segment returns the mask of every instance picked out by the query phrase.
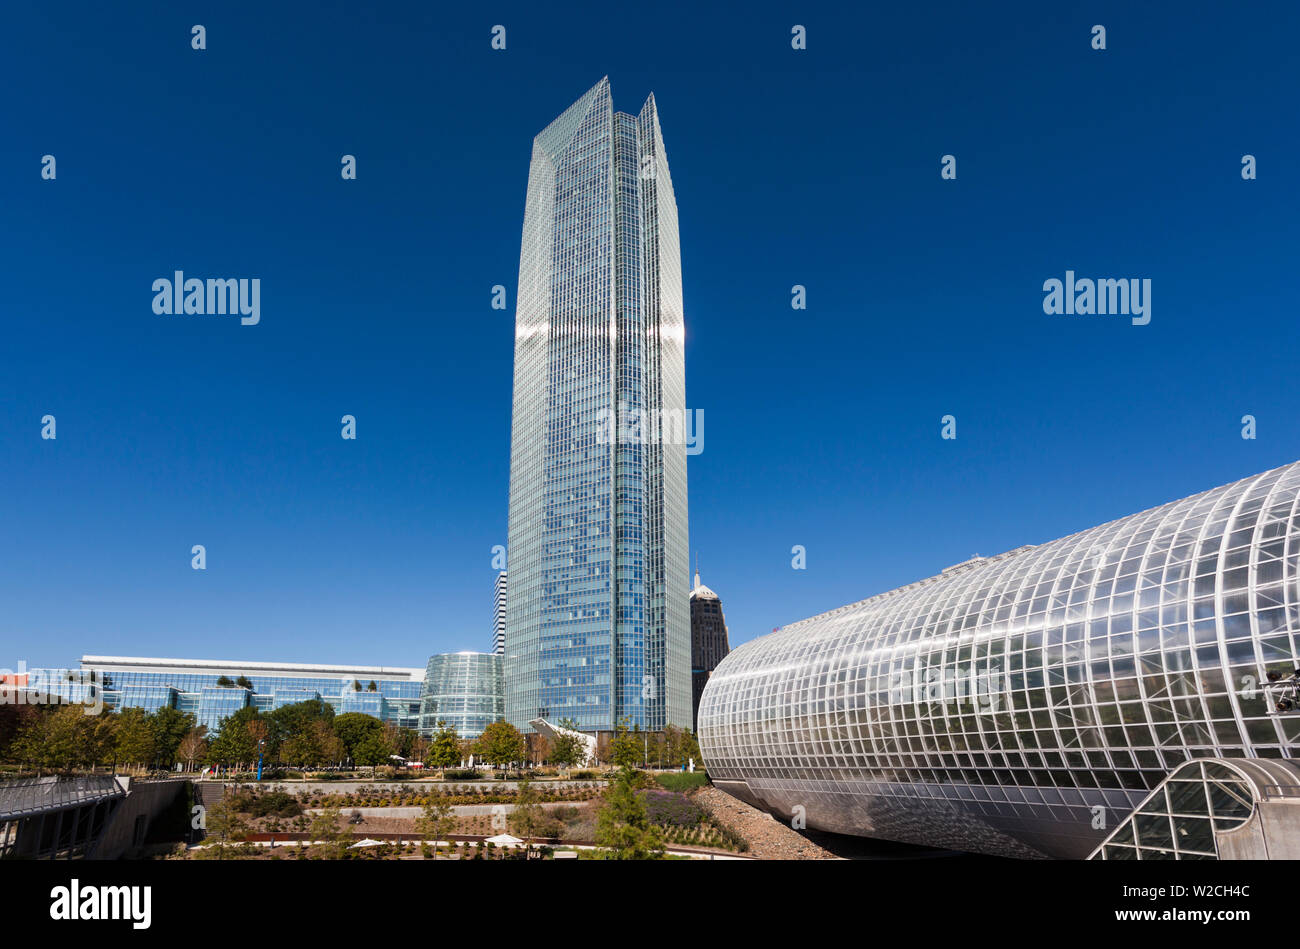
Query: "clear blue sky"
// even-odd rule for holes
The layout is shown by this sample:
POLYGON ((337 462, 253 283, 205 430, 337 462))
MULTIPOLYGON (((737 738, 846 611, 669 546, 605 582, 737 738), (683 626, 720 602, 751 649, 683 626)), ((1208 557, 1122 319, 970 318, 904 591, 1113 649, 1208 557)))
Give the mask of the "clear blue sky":
POLYGON ((1298 239, 1295 4, 929 3, 910 10, 760 3, 716 12, 698 6, 435 4, 26 4, 0 13, 0 318, 0 666, 68 664, 87 653, 419 665, 434 651, 489 648, 493 544, 505 544, 515 283, 531 137, 604 74, 627 112, 655 91, 679 204, 687 329, 687 401, 705 412, 705 451, 689 463, 691 545, 725 608, 734 645, 785 623, 930 575, 968 557, 1044 541, 1300 458, 1296 372, 1298 239), (261 277, 262 321, 154 315, 151 282, 179 268, 192 276, 261 277), (1152 321, 1044 315, 1042 282, 1065 274, 1152 279, 1152 321), (939 439, 941 415, 958 417, 957 441, 939 439), (509 288, 509 310, 489 308, 493 284, 509 288), (940 180, 940 155, 956 155, 958 179, 940 180), (791 285, 808 287, 808 310, 791 311, 791 285), (1258 156, 1259 180, 1240 179, 1244 153, 1258 156), (342 154, 358 157, 358 180, 339 178, 342 154), (58 180, 40 180, 41 155, 56 155, 58 180), (1089 48, 1094 22, 1108 27, 1106 52, 1089 48), (790 49, 792 24, 808 27, 808 50, 790 49), (208 570, 190 569, 191 545, 207 546, 208 570), (193 23, 207 26, 207 51, 190 50, 193 23), (339 438, 342 415, 357 416, 358 440, 339 438), (1258 440, 1239 437, 1244 413, 1258 417, 1258 440), (57 441, 39 438, 44 414, 57 416, 57 441), (488 48, 496 23, 507 26, 507 50, 488 48), (807 570, 790 569, 794 544, 807 547, 807 570))

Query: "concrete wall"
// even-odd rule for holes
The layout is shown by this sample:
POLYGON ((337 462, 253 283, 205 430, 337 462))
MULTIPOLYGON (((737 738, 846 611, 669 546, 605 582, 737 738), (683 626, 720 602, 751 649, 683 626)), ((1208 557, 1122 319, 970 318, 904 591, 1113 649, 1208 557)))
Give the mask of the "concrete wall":
POLYGON ((128 856, 148 834, 153 821, 175 801, 177 795, 182 793, 189 782, 188 778, 168 779, 156 781, 134 782, 129 778, 118 777, 128 791, 126 799, 119 805, 89 858, 110 860, 128 856), (137 817, 144 819, 137 834, 137 817))

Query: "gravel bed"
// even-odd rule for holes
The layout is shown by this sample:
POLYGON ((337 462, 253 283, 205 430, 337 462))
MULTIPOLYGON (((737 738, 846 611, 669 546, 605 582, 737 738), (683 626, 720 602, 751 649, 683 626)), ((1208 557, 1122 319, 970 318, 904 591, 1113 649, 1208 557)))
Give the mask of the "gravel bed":
POLYGON ((761 860, 841 859, 835 855, 807 839, 784 823, 714 787, 705 787, 695 793, 694 798, 715 820, 739 834, 748 842, 750 849, 747 855, 761 860))

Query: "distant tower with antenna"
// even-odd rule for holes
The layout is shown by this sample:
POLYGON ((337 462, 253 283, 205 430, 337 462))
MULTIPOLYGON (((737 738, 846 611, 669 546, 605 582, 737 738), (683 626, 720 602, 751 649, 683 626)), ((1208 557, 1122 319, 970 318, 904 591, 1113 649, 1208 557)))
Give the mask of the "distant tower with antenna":
POLYGON ((690 607, 692 650, 692 730, 697 729, 699 705, 704 688, 712 671, 730 651, 728 632, 719 596, 700 582, 699 559, 697 551, 694 586, 690 594, 690 607))

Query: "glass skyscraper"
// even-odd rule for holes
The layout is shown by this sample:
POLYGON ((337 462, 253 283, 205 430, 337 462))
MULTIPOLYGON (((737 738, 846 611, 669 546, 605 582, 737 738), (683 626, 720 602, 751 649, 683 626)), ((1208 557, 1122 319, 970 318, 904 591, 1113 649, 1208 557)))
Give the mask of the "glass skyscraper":
POLYGON ((608 78, 603 79, 534 138, 524 218, 517 306, 509 508, 506 643, 506 719, 523 730, 534 718, 574 719, 583 730, 609 730, 625 716, 646 730, 691 723, 686 454, 681 428, 685 418, 683 313, 676 205, 653 95, 636 116, 613 111, 608 78))
POLYGON ((718 788, 788 818, 799 816, 809 828, 1011 856, 1086 857, 1105 842, 1105 858, 1203 857, 1232 842, 1215 838, 1239 825, 1258 803, 1239 790, 1255 786, 1271 798, 1300 797, 1300 715, 1295 674, 1300 665, 1300 462, 1043 544, 958 564, 931 578, 796 623, 739 646, 718 665, 704 690, 699 713, 699 741, 709 774, 718 788))

